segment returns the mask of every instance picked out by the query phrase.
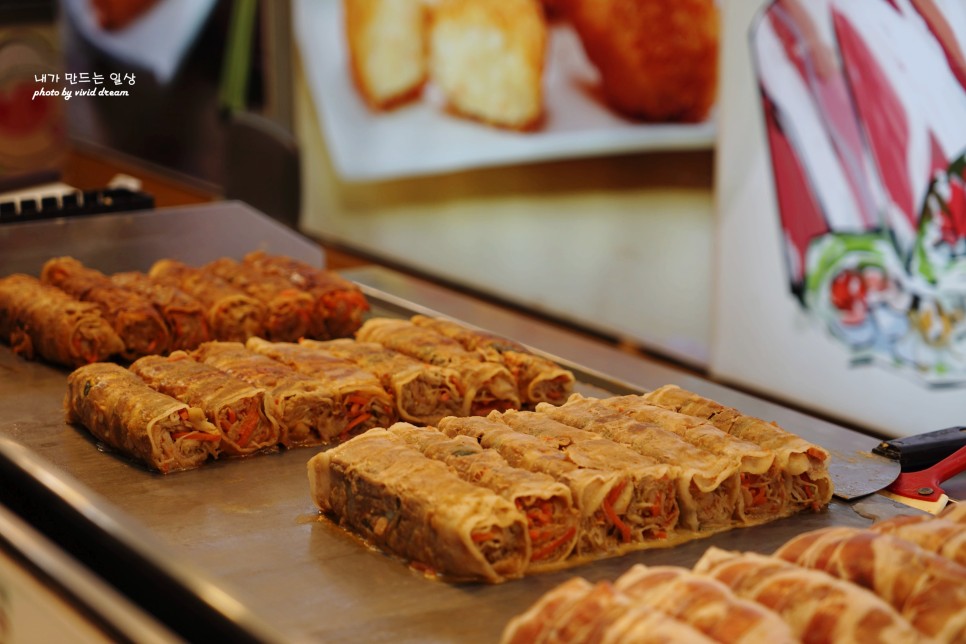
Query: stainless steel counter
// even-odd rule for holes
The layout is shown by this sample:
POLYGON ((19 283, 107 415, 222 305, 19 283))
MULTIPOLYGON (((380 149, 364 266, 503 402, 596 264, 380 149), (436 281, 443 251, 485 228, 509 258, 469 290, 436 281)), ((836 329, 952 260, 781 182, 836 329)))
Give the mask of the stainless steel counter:
MULTIPOLYGON (((506 622, 553 586, 577 573, 591 580, 613 579, 634 563, 692 565, 709 545, 768 553, 797 533, 830 525, 868 525, 870 521, 842 502, 834 501, 826 512, 796 516, 764 526, 733 531, 671 549, 643 551, 554 573, 537 575, 499 585, 447 584, 422 577, 399 562, 360 545, 356 540, 318 517, 309 497, 305 463, 317 450, 306 447, 242 460, 220 461, 192 471, 163 476, 148 471, 100 448, 83 429, 65 424, 61 407, 67 371, 36 362, 25 362, 0 345, 0 438, 0 451, 13 455, 12 461, 78 511, 79 521, 89 522, 153 566, 170 573, 171 579, 259 638, 293 641, 495 642, 506 622)), ((843 455, 867 451, 876 440, 630 355, 585 337, 383 269, 361 269, 345 273, 365 287, 377 315, 440 313, 515 338, 576 368, 582 393, 598 395, 650 388, 673 382, 778 423, 843 455)), ((896 513, 896 505, 874 502, 871 512, 896 513)), ((141 253, 138 262, 158 259, 141 253)), ((111 562, 80 562, 108 566, 111 562)))

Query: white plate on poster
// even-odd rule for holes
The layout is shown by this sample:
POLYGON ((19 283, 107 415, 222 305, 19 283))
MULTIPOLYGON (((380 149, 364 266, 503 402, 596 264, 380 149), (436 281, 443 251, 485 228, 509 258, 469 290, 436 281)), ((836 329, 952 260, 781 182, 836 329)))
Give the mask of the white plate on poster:
POLYGON ((348 181, 386 180, 446 173, 470 169, 569 158, 636 152, 711 148, 714 142, 714 117, 697 124, 644 124, 625 119, 606 108, 598 94, 598 74, 585 57, 577 35, 562 24, 552 27, 544 80, 546 117, 539 131, 524 133, 499 129, 449 114, 443 109, 443 101, 431 83, 425 88, 422 99, 383 114, 370 111, 356 91, 349 73, 344 36, 341 3, 337 0, 294 0, 293 24, 306 78, 338 173, 348 181))

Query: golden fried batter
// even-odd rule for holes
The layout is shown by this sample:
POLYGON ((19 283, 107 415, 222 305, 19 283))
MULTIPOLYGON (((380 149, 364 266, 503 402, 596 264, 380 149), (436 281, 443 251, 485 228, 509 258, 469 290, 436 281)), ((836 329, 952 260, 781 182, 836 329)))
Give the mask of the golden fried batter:
POLYGON ((644 120, 696 122, 705 119, 716 98, 719 18, 715 0, 567 0, 568 15, 580 37, 588 57, 600 71, 604 97, 613 108, 626 115, 644 120))

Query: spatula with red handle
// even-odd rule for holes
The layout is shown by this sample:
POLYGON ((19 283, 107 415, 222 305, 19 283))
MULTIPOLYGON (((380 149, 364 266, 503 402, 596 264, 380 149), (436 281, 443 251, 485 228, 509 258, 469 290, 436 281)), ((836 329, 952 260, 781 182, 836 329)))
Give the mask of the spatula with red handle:
POLYGON ((911 472, 904 472, 881 493, 899 502, 936 514, 944 508, 949 500, 941 485, 949 479, 966 470, 966 447, 962 447, 955 452, 934 465, 922 470, 911 472))

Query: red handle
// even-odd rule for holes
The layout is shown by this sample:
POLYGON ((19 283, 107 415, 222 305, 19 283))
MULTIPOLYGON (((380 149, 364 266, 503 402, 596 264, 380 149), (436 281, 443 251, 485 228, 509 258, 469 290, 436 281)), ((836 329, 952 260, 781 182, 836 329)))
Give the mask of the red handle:
POLYGON ((940 485, 950 478, 966 470, 966 447, 962 447, 952 454, 929 468, 916 472, 902 473, 887 489, 894 493, 905 497, 933 501, 937 501, 944 493, 940 485))

